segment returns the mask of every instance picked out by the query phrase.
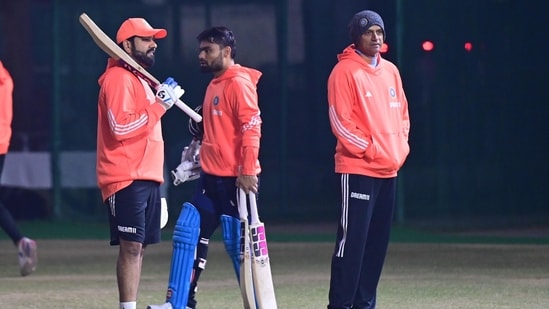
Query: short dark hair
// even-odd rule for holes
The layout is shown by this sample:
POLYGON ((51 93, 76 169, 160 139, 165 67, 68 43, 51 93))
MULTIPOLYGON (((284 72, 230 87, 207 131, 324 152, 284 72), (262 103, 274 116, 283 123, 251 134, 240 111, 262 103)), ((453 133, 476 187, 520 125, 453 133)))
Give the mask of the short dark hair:
POLYGON ((226 27, 220 26, 215 26, 217 27, 212 27, 205 30, 200 33, 197 37, 198 42, 206 41, 207 42, 214 43, 223 47, 227 47, 225 46, 231 47, 231 58, 235 59, 236 53, 236 40, 234 35, 232 31, 226 27))

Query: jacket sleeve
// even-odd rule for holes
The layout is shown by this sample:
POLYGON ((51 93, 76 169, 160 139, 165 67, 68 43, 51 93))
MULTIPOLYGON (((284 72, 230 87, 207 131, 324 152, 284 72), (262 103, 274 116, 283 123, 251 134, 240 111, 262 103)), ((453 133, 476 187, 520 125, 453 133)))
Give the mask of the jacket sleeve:
POLYGON ((11 127, 13 115, 13 86, 14 88, 13 80, 10 74, 0 60, 0 154, 6 154, 8 150, 11 139, 12 131, 11 127))
POLYGON ((340 70, 336 67, 332 72, 328 80, 328 92, 329 114, 331 129, 337 140, 350 154, 360 158, 367 156, 367 150, 373 150, 371 142, 371 138, 359 129, 359 125, 355 123, 352 116, 354 104, 359 101, 357 95, 356 86, 351 73, 340 70))
POLYGON ((399 98, 400 98, 400 102, 402 102, 402 133, 406 140, 407 141, 408 141, 410 129, 410 120, 408 108, 408 104, 406 96, 403 87, 402 78, 401 80, 400 74, 398 70, 396 70, 396 74, 398 82, 398 88, 400 93, 399 98))
POLYGON ((406 139, 407 142, 409 138, 410 127, 411 125, 410 123, 410 119, 408 109, 408 105, 406 97, 403 92, 402 96, 403 100, 402 117, 402 121, 403 121, 402 125, 403 131, 403 135, 406 139))
POLYGON ((261 133, 261 127, 262 121, 258 104, 258 97, 256 87, 252 82, 245 80, 240 80, 231 87, 234 91, 233 93, 236 111, 242 136, 241 162, 239 162, 241 167, 241 174, 246 175, 255 175, 260 171, 259 162, 259 153, 261 133))
POLYGON ((143 87, 139 81, 134 81, 135 77, 128 74, 114 74, 106 77, 103 84, 104 90, 106 108, 111 132, 116 140, 120 141, 141 136, 147 136, 152 129, 160 120, 161 116, 165 113, 165 109, 158 103, 151 104, 144 90, 137 87, 143 87))

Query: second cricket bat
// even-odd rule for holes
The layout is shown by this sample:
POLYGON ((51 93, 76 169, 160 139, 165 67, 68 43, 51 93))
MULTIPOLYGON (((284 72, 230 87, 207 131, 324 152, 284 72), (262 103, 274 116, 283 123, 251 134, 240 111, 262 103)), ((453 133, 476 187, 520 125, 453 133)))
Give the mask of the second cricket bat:
POLYGON ((260 309, 277 309, 277 306, 272 278, 270 262, 264 223, 260 221, 258 213, 256 198, 255 194, 251 192, 249 193, 250 207, 250 213, 251 217, 250 224, 250 233, 252 249, 252 270, 254 282, 255 295, 260 309))
POLYGON ((238 203, 238 208, 240 220, 240 270, 239 283, 244 306, 245 309, 256 309, 256 305, 252 272, 252 259, 250 238, 249 221, 248 223, 247 198, 245 192, 241 189, 239 189, 238 203))
MULTIPOLYGON (((90 35, 96 44, 106 53, 112 58, 120 61, 124 67, 134 74, 142 78, 152 87, 156 89, 161 83, 132 58, 104 33, 86 13, 82 13, 79 18, 80 23, 90 35)), ((186 104, 179 99, 175 104, 177 106, 198 123, 202 121, 202 117, 186 104)))

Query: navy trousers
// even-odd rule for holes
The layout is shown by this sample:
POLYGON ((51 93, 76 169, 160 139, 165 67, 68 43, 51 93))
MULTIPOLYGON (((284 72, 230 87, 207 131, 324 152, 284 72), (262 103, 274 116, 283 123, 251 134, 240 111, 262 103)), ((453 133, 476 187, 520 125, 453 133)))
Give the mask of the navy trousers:
POLYGON ((396 196, 396 178, 376 178, 362 175, 348 174, 339 174, 341 181, 341 197, 340 220, 337 231, 337 236, 331 264, 331 272, 328 309, 374 309, 376 304, 376 292, 387 250, 394 212, 396 196))

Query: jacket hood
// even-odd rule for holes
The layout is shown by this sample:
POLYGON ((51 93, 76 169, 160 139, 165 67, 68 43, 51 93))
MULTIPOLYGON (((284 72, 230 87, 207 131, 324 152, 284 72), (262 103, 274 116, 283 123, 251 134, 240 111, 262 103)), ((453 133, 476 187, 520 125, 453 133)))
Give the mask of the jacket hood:
POLYGON ((104 80, 106 73, 110 68, 118 66, 118 67, 120 66, 119 61, 113 58, 108 58, 107 65, 104 72, 102 74, 99 78, 98 81, 99 85, 101 86, 104 80))
POLYGON ((262 74, 261 72, 255 69, 250 68, 242 66, 238 64, 235 64, 231 66, 221 75, 212 80, 213 83, 218 83, 224 80, 232 78, 238 75, 239 76, 248 80, 256 86, 262 74))
MULTIPOLYGON (((366 67, 371 68, 373 68, 358 54, 354 44, 352 44, 348 46, 339 54, 337 56, 338 61, 349 60, 356 62, 366 67)), ((377 56, 378 60, 377 63, 380 64, 383 60, 379 54, 377 56)))

